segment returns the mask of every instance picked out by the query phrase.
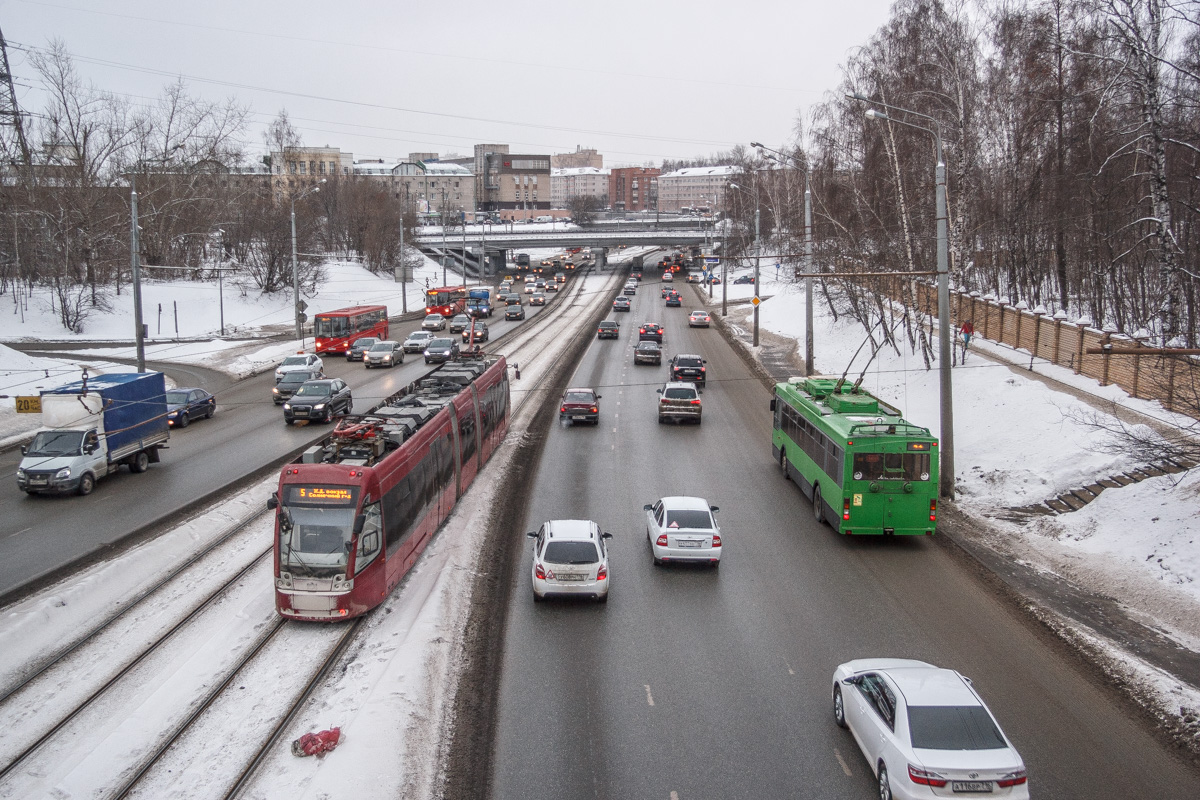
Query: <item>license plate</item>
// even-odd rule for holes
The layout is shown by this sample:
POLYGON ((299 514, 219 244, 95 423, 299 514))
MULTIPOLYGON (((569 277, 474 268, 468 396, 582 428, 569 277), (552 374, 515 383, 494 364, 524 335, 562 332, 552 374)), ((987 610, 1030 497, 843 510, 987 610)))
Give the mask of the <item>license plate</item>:
POLYGON ((971 793, 991 793, 993 790, 993 784, 989 781, 952 781, 952 791, 956 792, 971 793))
POLYGON ((30 485, 48 485, 48 477, 31 477, 29 481, 30 485))
POLYGON ((584 575, 568 574, 564 574, 562 575, 558 575, 557 578, 560 582, 576 582, 584 580, 584 575))
POLYGON ((703 543, 699 541, 678 541, 678 546, 685 548, 697 548, 701 547, 703 543))

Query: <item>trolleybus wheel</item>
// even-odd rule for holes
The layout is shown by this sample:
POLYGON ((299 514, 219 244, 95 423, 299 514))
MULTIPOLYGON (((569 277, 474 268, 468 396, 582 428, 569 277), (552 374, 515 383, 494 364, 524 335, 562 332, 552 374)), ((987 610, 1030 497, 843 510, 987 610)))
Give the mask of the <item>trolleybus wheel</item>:
POLYGON ((147 471, 149 463, 149 456, 145 451, 141 451, 133 456, 129 463, 130 471, 134 473, 143 473, 147 471))
POLYGON ((815 521, 819 524, 824 523, 823 501, 822 494, 819 485, 814 485, 813 494, 813 513, 815 521))
POLYGON ((785 480, 791 480, 790 476, 789 463, 786 456, 786 451, 781 447, 780 454, 780 466, 785 480))

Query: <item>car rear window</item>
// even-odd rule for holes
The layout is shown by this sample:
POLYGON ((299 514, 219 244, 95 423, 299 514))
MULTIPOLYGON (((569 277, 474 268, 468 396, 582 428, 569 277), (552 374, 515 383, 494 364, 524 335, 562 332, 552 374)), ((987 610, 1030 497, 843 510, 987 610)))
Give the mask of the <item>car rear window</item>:
POLYGON ((677 366, 697 367, 702 365, 702 361, 699 357, 679 356, 676 361, 677 366))
POLYGON ((664 398, 682 400, 687 399, 695 399, 697 393, 692 388, 669 388, 664 391, 664 398))
POLYGON ((987 710, 981 706, 910 706, 908 711, 911 740, 914 748, 941 750, 981 750, 1006 748, 1007 744, 987 710))
POLYGON ((650 341, 642 341, 637 345, 637 349, 642 350, 646 350, 658 352, 659 348, 656 342, 650 341))
POLYGON ((712 529, 712 518, 709 511, 697 509, 689 509, 685 510, 668 510, 666 519, 668 528, 712 529))
POLYGON ((589 403, 593 402, 593 395, 588 392, 568 392, 565 397, 565 402, 572 403, 589 403))
POLYGON ((590 564, 599 562, 599 557, 595 544, 585 541, 551 541, 546 546, 543 560, 548 563, 561 564, 590 564))

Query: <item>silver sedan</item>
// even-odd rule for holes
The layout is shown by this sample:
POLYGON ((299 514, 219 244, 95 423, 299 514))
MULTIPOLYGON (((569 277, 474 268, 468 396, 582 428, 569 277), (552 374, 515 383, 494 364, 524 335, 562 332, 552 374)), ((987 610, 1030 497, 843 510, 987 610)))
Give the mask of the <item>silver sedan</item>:
POLYGON ((710 506, 705 499, 694 497, 672 496, 661 498, 657 503, 645 505, 648 538, 655 564, 660 565, 666 562, 687 561, 711 564, 714 568, 719 566, 723 547, 722 535, 713 515, 720 509, 716 506, 710 506))

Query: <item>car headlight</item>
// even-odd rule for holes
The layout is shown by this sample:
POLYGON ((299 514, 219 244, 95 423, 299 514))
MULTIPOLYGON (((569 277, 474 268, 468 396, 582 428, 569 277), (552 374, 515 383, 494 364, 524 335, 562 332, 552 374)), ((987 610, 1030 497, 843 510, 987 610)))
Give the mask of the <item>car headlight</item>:
POLYGON ((285 402, 283 405, 283 409, 286 411, 290 411, 292 406, 290 402, 285 402))
POLYGON ((70 478, 72 473, 70 467, 66 467, 59 470, 55 475, 55 479, 64 480, 70 478))
POLYGON ((316 411, 319 411, 325 408, 326 403, 321 403, 316 405, 312 408, 316 411))
POLYGON ((167 414, 169 419, 174 418, 178 415, 179 411, 171 411, 167 414))
POLYGON ((19 480, 23 480, 27 477, 24 469, 18 468, 16 475, 19 480))
POLYGON ((272 392, 276 395, 280 394, 280 391, 278 387, 273 387, 272 392))

